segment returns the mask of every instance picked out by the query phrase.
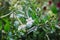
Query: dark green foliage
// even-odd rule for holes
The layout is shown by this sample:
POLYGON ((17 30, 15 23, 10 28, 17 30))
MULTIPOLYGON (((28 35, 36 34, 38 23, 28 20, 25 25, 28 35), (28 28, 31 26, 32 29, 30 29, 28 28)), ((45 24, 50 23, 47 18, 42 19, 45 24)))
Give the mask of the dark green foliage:
POLYGON ((0 3, 1 3, 0 10, 0 16, 4 15, 10 12, 9 10, 10 4, 8 2, 2 1, 0 3))
POLYGON ((50 0, 0 0, 0 40, 60 40, 60 26, 58 26, 58 21, 59 23, 58 19, 59 13, 58 15, 58 10, 55 4, 56 4, 56 2, 60 1, 60 0, 53 0, 53 4, 52 5, 48 5, 48 1, 50 0), (43 7, 46 7, 46 10, 43 10, 43 7), (12 14, 9 14, 10 13, 12 14), (8 14, 10 15, 7 15, 8 14))

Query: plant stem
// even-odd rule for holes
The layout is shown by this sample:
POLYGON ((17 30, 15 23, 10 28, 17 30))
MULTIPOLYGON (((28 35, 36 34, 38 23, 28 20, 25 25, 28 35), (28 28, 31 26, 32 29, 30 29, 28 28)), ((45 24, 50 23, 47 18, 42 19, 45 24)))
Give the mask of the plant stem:
POLYGON ((47 39, 50 40, 48 35, 46 34, 47 39))
POLYGON ((3 18, 11 14, 11 12, 7 14, 0 17, 1 18, 3 18))
MULTIPOLYGON (((21 20, 15 15, 15 16, 21 25, 23 24, 21 20)), ((15 12, 15 14, 16 14, 16 13, 15 12)))
POLYGON ((26 12, 27 18, 29 18, 27 6, 26 8, 26 12))

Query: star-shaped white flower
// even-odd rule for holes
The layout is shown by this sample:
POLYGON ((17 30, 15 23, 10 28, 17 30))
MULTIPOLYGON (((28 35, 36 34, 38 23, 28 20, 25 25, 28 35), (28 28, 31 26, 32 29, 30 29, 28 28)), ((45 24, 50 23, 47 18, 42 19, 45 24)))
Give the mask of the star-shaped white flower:
POLYGON ((26 25, 28 26, 32 26, 32 25, 34 21, 31 17, 25 20, 27 21, 26 25))

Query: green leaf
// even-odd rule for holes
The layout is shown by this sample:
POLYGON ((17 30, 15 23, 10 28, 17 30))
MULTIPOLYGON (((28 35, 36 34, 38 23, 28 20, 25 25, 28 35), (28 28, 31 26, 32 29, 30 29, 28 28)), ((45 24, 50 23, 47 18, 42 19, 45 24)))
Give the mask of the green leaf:
POLYGON ((37 16, 35 11, 34 10, 30 11, 32 10, 29 10, 29 16, 33 18, 35 20, 34 24, 39 24, 39 20, 38 16, 37 16))
POLYGON ((8 22, 4 27, 4 28, 5 31, 9 31, 10 30, 10 26, 8 22))
POLYGON ((0 19, 0 31, 2 28, 2 21, 0 19))
POLYGON ((57 9, 55 5, 54 4, 51 8, 52 11, 55 15, 57 13, 57 9))
POLYGON ((3 19, 6 23, 4 26, 4 30, 8 32, 10 29, 10 21, 7 20, 9 19, 3 19))

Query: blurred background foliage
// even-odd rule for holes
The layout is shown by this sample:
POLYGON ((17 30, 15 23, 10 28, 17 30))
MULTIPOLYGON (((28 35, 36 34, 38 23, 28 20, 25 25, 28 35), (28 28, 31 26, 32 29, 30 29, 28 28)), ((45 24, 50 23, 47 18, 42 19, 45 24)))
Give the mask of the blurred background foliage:
POLYGON ((59 15, 60 11, 59 12, 60 9, 60 4, 57 2, 60 2, 59 0, 0 0, 0 40, 60 40, 60 13, 59 15))

